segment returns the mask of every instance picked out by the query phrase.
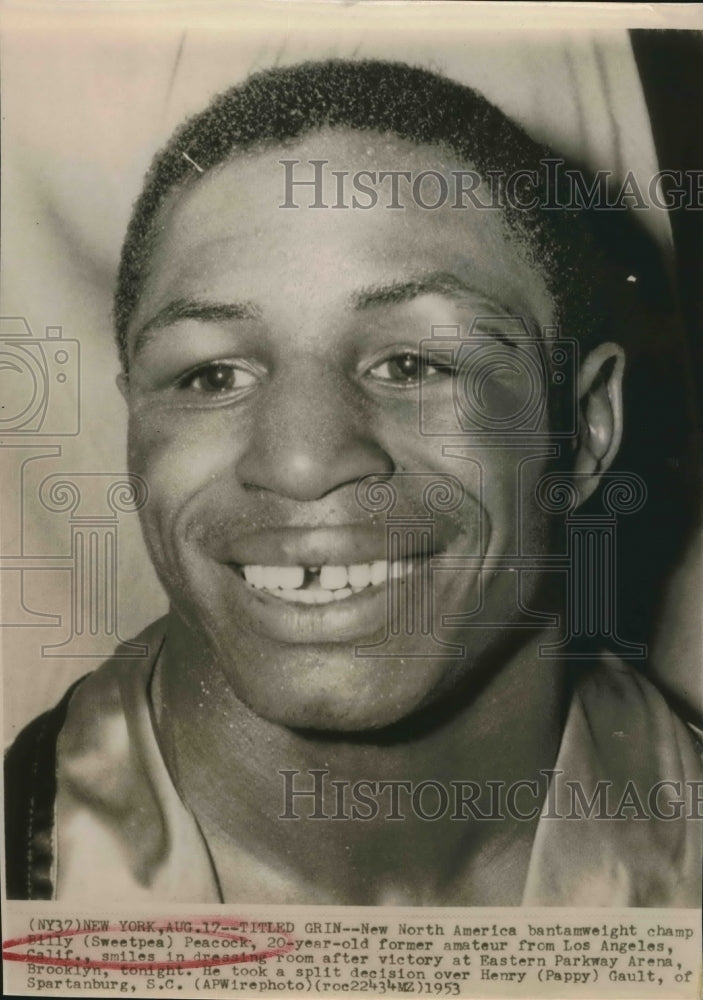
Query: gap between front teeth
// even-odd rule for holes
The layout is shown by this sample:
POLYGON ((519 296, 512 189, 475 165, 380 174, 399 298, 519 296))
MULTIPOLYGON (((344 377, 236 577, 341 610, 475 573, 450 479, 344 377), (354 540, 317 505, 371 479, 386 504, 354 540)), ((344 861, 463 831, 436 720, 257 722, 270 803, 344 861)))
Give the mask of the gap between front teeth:
POLYGON ((390 564, 385 560, 379 560, 371 563, 342 566, 321 566, 319 570, 318 587, 304 588, 306 577, 309 573, 318 573, 317 569, 295 566, 280 567, 276 566, 247 565, 242 567, 244 578, 253 588, 266 590, 285 600, 309 604, 324 603, 344 599, 370 586, 374 586, 386 581, 387 577, 400 578, 412 571, 412 563, 396 561, 390 564))

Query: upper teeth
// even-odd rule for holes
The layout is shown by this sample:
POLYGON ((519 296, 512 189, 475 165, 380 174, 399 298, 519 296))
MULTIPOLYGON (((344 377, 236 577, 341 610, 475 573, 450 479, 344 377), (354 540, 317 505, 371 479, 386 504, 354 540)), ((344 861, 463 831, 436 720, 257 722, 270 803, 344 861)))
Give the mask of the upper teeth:
POLYGON ((329 600, 340 599, 369 586, 374 586, 385 581, 388 577, 395 578, 401 577, 413 568, 410 562, 393 562, 389 564, 385 559, 369 563, 333 566, 328 564, 319 568, 319 586, 309 590, 302 590, 307 573, 318 571, 318 567, 246 565, 242 567, 245 580, 255 588, 278 592, 277 596, 292 600, 301 600, 305 603, 324 603, 329 600))

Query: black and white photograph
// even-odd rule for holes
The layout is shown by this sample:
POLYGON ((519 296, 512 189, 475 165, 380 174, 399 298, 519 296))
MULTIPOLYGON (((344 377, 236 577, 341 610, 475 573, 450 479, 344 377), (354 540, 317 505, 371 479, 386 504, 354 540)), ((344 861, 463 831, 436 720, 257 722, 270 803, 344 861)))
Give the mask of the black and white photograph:
POLYGON ((184 996, 402 991, 457 996, 696 997, 699 981, 703 780, 701 577, 703 290, 703 5, 448 3, 43 3, 0 6, 2 114, 2 307, 0 311, 0 627, 4 753, 4 960, 19 995, 162 990, 184 996))

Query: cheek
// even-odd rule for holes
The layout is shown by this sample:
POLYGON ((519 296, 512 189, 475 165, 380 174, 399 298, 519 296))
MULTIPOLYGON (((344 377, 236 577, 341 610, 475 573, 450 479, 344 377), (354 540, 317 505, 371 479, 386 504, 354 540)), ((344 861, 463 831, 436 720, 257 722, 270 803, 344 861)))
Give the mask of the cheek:
POLYGON ((490 550, 522 554, 543 551, 547 543, 549 519, 535 499, 536 487, 541 477, 549 467, 548 448, 541 444, 524 440, 516 447, 514 441, 502 445, 478 446, 472 444, 470 435, 447 438, 406 433, 399 436, 392 454, 413 477, 420 471, 449 474, 459 480, 465 492, 465 498, 461 508, 450 517, 440 514, 433 516, 439 542, 449 542, 458 531, 463 536, 462 549, 473 552, 490 550))
POLYGON ((233 425, 231 414, 193 411, 184 416, 182 412, 164 408, 155 411, 137 410, 129 416, 128 445, 130 469, 144 477, 155 500, 168 506, 176 505, 231 466, 241 449, 246 428, 233 425))
POLYGON ((521 555, 544 550, 548 533, 548 517, 536 500, 536 487, 549 465, 544 453, 545 449, 527 444, 518 447, 495 447, 483 449, 477 453, 475 459, 480 468, 482 501, 491 523, 491 547, 521 555))
POLYGON ((141 410, 130 414, 128 434, 129 469, 141 476, 147 484, 149 494, 147 503, 141 512, 142 527, 147 545, 158 568, 173 564, 178 556, 177 546, 181 518, 186 516, 190 507, 213 482, 226 474, 237 452, 237 444, 229 422, 221 414, 214 420, 212 414, 189 414, 187 421, 179 414, 163 410, 152 412, 141 410))

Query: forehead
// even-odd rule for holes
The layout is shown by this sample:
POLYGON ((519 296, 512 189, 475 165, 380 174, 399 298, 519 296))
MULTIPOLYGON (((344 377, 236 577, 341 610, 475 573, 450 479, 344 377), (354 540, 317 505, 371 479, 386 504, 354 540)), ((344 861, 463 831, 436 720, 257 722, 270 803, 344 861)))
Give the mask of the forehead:
POLYGON ((370 285, 413 280, 425 273, 447 272, 512 312, 524 312, 539 322, 551 322, 555 307, 529 245, 509 226, 502 210, 478 208, 458 193, 459 173, 471 170, 471 164, 461 164, 447 151, 385 134, 341 129, 323 129, 297 140, 242 151, 201 177, 194 168, 193 179, 170 195, 161 210, 145 288, 132 325, 138 325, 149 311, 164 307, 175 294, 206 295, 221 302, 235 294, 260 297, 265 307, 272 290, 292 301, 309 295, 333 308, 370 285), (449 195, 435 208, 428 208, 442 190, 438 175, 446 179, 449 195))

